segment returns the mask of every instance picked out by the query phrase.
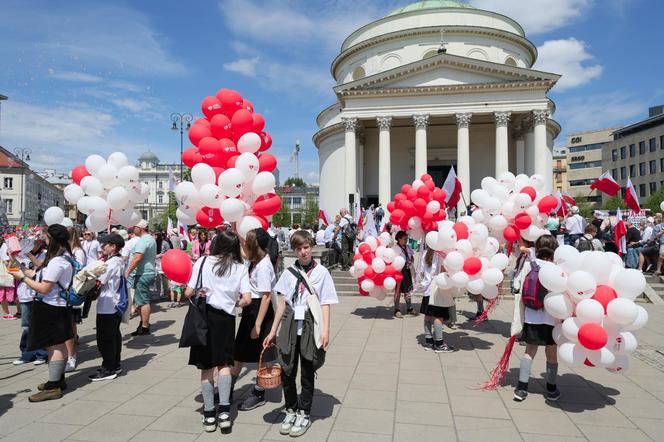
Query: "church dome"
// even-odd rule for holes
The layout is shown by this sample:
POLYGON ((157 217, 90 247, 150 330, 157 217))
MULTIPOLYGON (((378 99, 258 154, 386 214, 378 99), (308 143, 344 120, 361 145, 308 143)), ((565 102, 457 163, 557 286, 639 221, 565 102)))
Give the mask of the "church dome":
POLYGON ((141 154, 138 159, 139 163, 147 163, 158 164, 159 160, 157 156, 149 150, 148 151, 141 154))
POLYGON ((430 9, 453 8, 462 8, 475 9, 474 7, 457 0, 425 0, 410 4, 404 7, 398 8, 386 15, 386 17, 394 16, 399 14, 430 9))

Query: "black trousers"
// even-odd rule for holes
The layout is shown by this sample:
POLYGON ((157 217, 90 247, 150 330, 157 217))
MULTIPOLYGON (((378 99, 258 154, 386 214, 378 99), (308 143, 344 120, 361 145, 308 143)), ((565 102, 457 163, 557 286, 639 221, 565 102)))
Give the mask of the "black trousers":
POLYGON ((122 337, 120 330, 121 317, 116 314, 97 314, 96 323, 96 335, 98 348, 102 358, 102 367, 107 370, 114 371, 120 368, 120 364, 122 341, 122 337))
POLYGON ((314 381, 315 373, 313 367, 313 362, 302 359, 300 352, 300 345, 301 337, 298 336, 293 358, 295 364, 290 377, 282 373, 282 382, 285 400, 286 409, 299 410, 303 410, 306 414, 310 415, 314 391, 314 381), (298 358, 301 369, 301 391, 298 405, 298 397, 297 393, 296 380, 298 369, 298 358))
POLYGON ((342 267, 344 269, 348 269, 352 264, 353 252, 354 244, 354 240, 350 240, 342 236, 341 244, 342 242, 342 257, 341 255, 342 267))

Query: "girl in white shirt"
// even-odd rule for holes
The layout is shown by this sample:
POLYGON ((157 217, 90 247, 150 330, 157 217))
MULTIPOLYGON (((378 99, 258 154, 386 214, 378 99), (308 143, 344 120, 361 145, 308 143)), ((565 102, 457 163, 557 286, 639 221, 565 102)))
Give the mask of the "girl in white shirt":
MULTIPOLYGON (((267 249, 270 239, 269 234, 262 227, 247 232, 244 247, 245 253, 249 262, 248 275, 252 299, 251 304, 243 308, 241 320, 235 340, 235 361, 232 372, 235 381, 245 363, 258 363, 263 341, 268 334, 272 326, 274 318, 274 312, 271 300, 272 290, 276 282, 276 276, 267 249)), ((253 409, 265 404, 265 392, 263 388, 255 385, 252 393, 238 408, 244 411, 253 409)))
POLYGON ((251 292, 246 267, 243 262, 238 235, 234 232, 226 230, 219 232, 208 256, 201 257, 195 263, 190 280, 185 291, 185 296, 190 299, 194 294, 205 297, 208 327, 206 346, 195 346, 190 349, 189 365, 194 365, 201 370, 201 388, 204 404, 204 413, 203 426, 205 431, 213 433, 218 425, 223 432, 229 431, 232 425, 230 414, 230 396, 232 388, 231 368, 234 362, 235 308, 247 306, 251 303, 251 292), (214 402, 214 370, 218 369, 218 384, 220 413, 216 416, 214 402))
POLYGON ((440 265, 438 256, 433 249, 427 248, 425 254, 420 263, 420 289, 422 290, 423 296, 420 308, 420 313, 424 315, 424 319, 425 349, 432 348, 434 343, 432 333, 433 317, 427 314, 427 310, 429 303, 431 292, 435 285, 433 280, 440 270, 440 265))
MULTIPOLYGON (((77 363, 76 354, 76 346, 78 337, 77 330, 77 324, 82 323, 82 315, 83 305, 72 308, 72 338, 66 341, 66 345, 68 356, 65 371, 66 373, 73 372, 76 368, 77 363)), ((81 245, 80 238, 80 231, 74 227, 67 227, 70 237, 69 243, 74 258, 78 263, 81 268, 86 267, 88 258, 81 245)))
POLYGON ((62 397, 62 389, 66 388, 64 377, 65 361, 67 354, 65 342, 72 337, 72 324, 71 309, 67 307, 67 301, 60 296, 62 289, 66 290, 70 286, 73 276, 72 254, 69 244, 69 233, 65 227, 56 223, 48 228, 46 238, 48 245, 46 258, 38 270, 35 280, 31 279, 20 270, 12 273, 15 278, 25 283, 28 287, 36 292, 37 296, 33 304, 28 340, 28 351, 46 347, 48 354, 48 382, 38 386, 39 392, 29 397, 29 402, 39 402, 47 400, 58 399, 62 397))

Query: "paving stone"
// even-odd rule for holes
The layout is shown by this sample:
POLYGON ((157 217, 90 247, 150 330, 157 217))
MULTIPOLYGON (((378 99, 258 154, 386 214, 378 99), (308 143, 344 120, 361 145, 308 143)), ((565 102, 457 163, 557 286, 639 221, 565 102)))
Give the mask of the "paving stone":
POLYGON ((400 401, 396 405, 396 422, 428 425, 449 426, 454 426, 451 410, 448 404, 439 403, 412 402, 400 401))
POLYGON ((631 420, 639 429, 645 433, 654 440, 661 439, 664 435, 664 415, 658 419, 654 419, 640 418, 632 417, 631 420))
POLYGON ((508 419, 509 415, 501 399, 494 396, 483 397, 473 396, 475 397, 465 396, 454 396, 450 395, 450 403, 454 416, 485 417, 503 419, 508 419))
POLYGON ((170 409, 156 420, 147 428, 148 430, 165 431, 180 433, 189 433, 198 434, 203 431, 201 422, 202 414, 196 411, 192 408, 174 407, 170 409))
POLYGON ((445 388, 441 386, 408 384, 399 384, 397 392, 397 400, 400 401, 423 402, 444 403, 448 403, 448 397, 445 388))
POLYGON ((343 400, 343 406, 347 407, 365 409, 386 410, 391 411, 395 409, 396 392, 392 391, 374 391, 368 392, 365 390, 359 390, 350 388, 343 400))
POLYGON ((336 419, 334 428, 343 431, 355 431, 380 434, 392 434, 393 420, 393 412, 380 410, 359 409, 347 407, 342 407, 336 419))
POLYGON ((518 431, 511 420, 505 419, 495 419, 460 416, 455 416, 454 420, 458 436, 460 441, 479 442, 483 442, 489 440, 493 442, 499 442, 504 441, 509 442, 520 439, 518 431))
POLYGON ((34 442, 55 441, 65 440, 68 436, 83 428, 80 426, 52 423, 32 422, 27 426, 3 438, 3 441, 14 442, 34 442))
MULTIPOLYGON (((195 440, 198 436, 197 434, 174 433, 174 432, 159 431, 143 430, 131 439, 132 442, 153 442, 157 441, 162 442, 182 442, 195 440)), ((218 437, 220 433, 216 432, 214 434, 218 437)))
POLYGON ((454 441, 458 440, 456 434, 454 427, 443 427, 431 425, 396 423, 394 433, 394 440, 401 442, 437 442, 454 441))
POLYGON ((510 414, 519 432, 540 434, 554 436, 583 436, 567 415, 556 412, 550 411, 529 410, 525 409, 523 410, 510 410, 510 414))
POLYGON ((605 442, 610 440, 619 441, 639 442, 644 441, 649 441, 650 439, 644 432, 638 429, 617 428, 615 427, 588 425, 577 425, 589 441, 605 442))
POLYGON ((78 400, 59 409, 41 418, 40 422, 57 423, 61 423, 75 425, 88 425, 118 406, 118 403, 113 402, 78 400))
POLYGON ((109 414, 104 416, 72 435, 70 439, 74 440, 91 441, 125 441, 130 439, 141 431, 155 419, 153 417, 141 416, 120 415, 116 414, 109 414))

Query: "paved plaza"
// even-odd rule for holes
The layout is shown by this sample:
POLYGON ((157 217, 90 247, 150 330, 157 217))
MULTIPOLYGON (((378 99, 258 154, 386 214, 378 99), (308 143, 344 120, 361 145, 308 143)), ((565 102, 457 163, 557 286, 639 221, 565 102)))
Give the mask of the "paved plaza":
MULTIPOLYGON (((530 396, 524 403, 514 403, 510 385, 492 393, 478 389, 502 354, 509 330, 513 301, 504 299, 488 322, 474 329, 469 321, 447 335, 448 342, 459 350, 454 353, 437 355, 417 345, 422 338, 422 318, 392 319, 389 300, 381 302, 371 298, 342 297, 340 304, 332 309, 332 341, 325 366, 319 371, 313 409, 314 423, 302 441, 445 441, 583 440, 618 441, 662 440, 664 436, 664 382, 662 346, 664 331, 664 308, 645 305, 651 317, 646 328, 637 332, 640 347, 627 374, 615 375, 601 369, 581 368, 575 371, 561 365, 559 383, 563 396, 557 404, 548 404, 543 399, 544 354, 538 356, 534 362, 530 396)), ((131 326, 121 327, 126 339, 122 354, 124 374, 113 381, 90 383, 86 376, 101 363, 96 350, 92 317, 80 329, 81 343, 78 371, 67 376, 68 389, 63 399, 30 405, 27 398, 47 376, 46 366, 11 365, 16 356, 20 327, 19 321, 0 321, 0 436, 9 441, 106 440, 159 441, 222 440, 288 440, 279 434, 277 422, 281 422, 281 391, 269 391, 267 406, 236 415, 232 434, 204 433, 200 422, 202 401, 197 370, 187 365, 188 350, 176 347, 186 308, 167 310, 159 303, 153 318, 153 336, 130 338, 131 326)), ((235 398, 248 395, 254 375, 242 372, 235 398)), ((515 346, 507 382, 515 382, 522 347, 515 346)), ((473 304, 463 299, 458 302, 459 320, 471 315, 473 304)))

